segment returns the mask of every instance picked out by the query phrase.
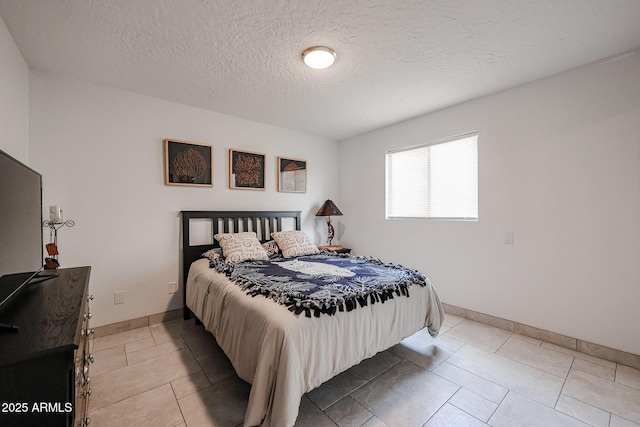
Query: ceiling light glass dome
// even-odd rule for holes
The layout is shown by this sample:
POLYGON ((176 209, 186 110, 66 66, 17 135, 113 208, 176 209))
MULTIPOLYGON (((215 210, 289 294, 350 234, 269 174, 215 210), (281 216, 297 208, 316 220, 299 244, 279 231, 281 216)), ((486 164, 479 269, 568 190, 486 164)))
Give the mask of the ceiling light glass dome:
POLYGON ((315 46, 307 49, 302 52, 302 58, 306 65, 311 68, 318 69, 324 69, 330 67, 335 61, 337 57, 336 52, 332 49, 328 47, 322 46, 315 46))

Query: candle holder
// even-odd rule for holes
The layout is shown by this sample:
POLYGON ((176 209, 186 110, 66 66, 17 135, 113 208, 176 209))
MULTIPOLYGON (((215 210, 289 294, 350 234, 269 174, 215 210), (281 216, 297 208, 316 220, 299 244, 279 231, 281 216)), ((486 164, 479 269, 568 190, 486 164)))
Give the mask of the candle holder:
POLYGON ((48 269, 55 269, 59 267, 58 257, 59 253, 57 247, 57 233, 60 228, 65 227, 72 227, 76 224, 73 220, 61 221, 56 221, 44 220, 43 223, 43 227, 46 227, 50 229, 50 243, 45 245, 49 257, 45 258, 45 267, 48 269))

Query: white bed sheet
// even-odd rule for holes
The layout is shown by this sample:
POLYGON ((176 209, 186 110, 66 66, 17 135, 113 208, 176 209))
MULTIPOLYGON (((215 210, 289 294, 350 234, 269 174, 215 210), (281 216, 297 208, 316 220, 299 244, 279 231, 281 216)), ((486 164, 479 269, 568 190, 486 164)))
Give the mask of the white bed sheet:
POLYGON ((394 345, 426 326, 432 335, 436 335, 444 318, 443 310, 437 294, 432 286, 423 287, 415 285, 409 288, 410 297, 399 296, 385 302, 358 308, 350 312, 340 312, 333 316, 325 315, 310 318, 293 314, 285 307, 262 296, 250 297, 224 275, 210 268, 207 258, 194 262, 190 267, 187 284, 187 306, 203 322, 205 329, 213 334, 220 346, 229 358, 239 377, 252 384, 244 426, 293 426, 297 417, 301 398, 307 392, 363 360, 394 345))

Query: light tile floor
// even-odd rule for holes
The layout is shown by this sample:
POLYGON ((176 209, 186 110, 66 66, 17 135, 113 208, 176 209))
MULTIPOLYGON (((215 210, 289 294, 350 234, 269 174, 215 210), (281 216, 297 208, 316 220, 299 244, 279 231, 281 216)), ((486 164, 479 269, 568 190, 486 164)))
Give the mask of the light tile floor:
MULTIPOLYGON (((435 340, 424 330, 333 378, 303 397, 296 426, 429 426, 559 426, 640 427, 640 370, 620 365, 448 314, 440 335, 435 340)), ((242 424, 251 387, 237 377, 230 363, 211 335, 192 321, 176 320, 95 339, 92 343, 95 362, 91 369, 92 394, 89 403, 91 426, 237 426, 242 424)))

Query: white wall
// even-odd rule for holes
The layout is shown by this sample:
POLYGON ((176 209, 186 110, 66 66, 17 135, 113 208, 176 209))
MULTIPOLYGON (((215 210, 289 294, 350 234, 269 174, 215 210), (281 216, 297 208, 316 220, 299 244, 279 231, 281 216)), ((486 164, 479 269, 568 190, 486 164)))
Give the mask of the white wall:
POLYGON ((29 165, 29 87, 28 83, 29 75, 28 67, 10 34, 2 18, 0 18, 0 149, 24 163, 29 165))
POLYGON ((91 290, 95 297, 93 307, 95 326, 102 325, 182 307, 181 292, 169 296, 166 284, 179 280, 179 210, 302 210, 303 229, 320 243, 322 224, 316 224, 315 212, 326 198, 335 197, 338 191, 337 141, 224 115, 127 92, 58 77, 33 70, 30 78, 31 126, 31 146, 33 166, 43 174, 44 206, 59 204, 63 206, 65 219, 75 219, 75 226, 59 231, 60 263, 64 266, 92 265, 91 290), (164 186, 163 138, 172 138, 214 145, 214 188, 164 186), (228 148, 235 148, 266 153, 266 191, 230 190, 228 186, 228 148), (276 192, 276 159, 278 155, 307 159, 309 169, 308 190, 305 194, 276 192), (125 291, 125 304, 114 305, 114 291, 125 291))
POLYGON ((640 355, 640 147, 640 50, 632 55, 583 67, 343 141, 339 144, 343 243, 358 251, 421 269, 432 279, 444 302, 640 355), (385 220, 385 150, 409 146, 470 131, 479 131, 479 222, 385 220), (514 231, 514 245, 503 244, 504 232, 514 231))

